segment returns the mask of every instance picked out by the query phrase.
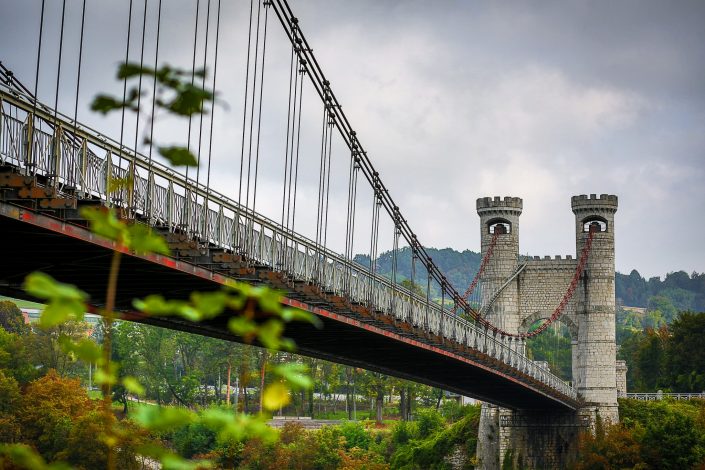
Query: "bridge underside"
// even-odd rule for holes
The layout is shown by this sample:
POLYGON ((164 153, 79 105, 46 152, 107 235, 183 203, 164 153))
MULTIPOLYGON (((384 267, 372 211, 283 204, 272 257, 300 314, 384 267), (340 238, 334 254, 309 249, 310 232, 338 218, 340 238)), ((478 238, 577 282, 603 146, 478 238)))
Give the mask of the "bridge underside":
MULTIPOLYGON (((377 371, 453 391, 512 409, 575 409, 577 404, 556 398, 538 382, 527 386, 528 376, 518 377, 516 372, 484 354, 460 345, 443 343, 441 339, 408 325, 383 319, 359 306, 353 309, 307 285, 285 284, 278 273, 261 271, 254 268, 242 268, 235 277, 253 283, 266 283, 287 290, 286 303, 316 313, 323 322, 322 330, 303 324, 288 324, 285 335, 294 339, 301 354, 377 371)), ((64 282, 75 284, 90 294, 92 305, 102 305, 113 243, 97 237, 81 226, 22 207, 0 202, 0 231, 5 251, 0 267, 0 291, 13 297, 28 298, 21 288, 24 277, 32 271, 41 270, 64 282)), ((197 324, 174 318, 147 318, 131 311, 132 299, 156 293, 172 298, 186 298, 192 291, 217 289, 227 277, 205 267, 174 258, 156 255, 140 256, 124 255, 119 277, 118 308, 129 319, 173 329, 234 341, 239 340, 226 329, 227 318, 222 317, 211 321, 197 324)), ((71 211, 62 214, 64 220, 71 211)))

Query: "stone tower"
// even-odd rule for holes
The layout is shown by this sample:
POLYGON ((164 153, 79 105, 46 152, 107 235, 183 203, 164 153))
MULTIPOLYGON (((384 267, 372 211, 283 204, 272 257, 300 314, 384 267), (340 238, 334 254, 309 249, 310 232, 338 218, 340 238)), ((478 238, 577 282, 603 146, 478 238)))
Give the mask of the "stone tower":
MULTIPOLYGON (((481 254, 485 254, 489 248, 495 234, 498 234, 491 260, 486 267, 481 279, 483 287, 481 294, 482 305, 487 305, 489 298, 514 272, 517 268, 519 251, 519 217, 522 212, 523 203, 522 199, 517 197, 494 198, 485 197, 476 200, 477 211, 480 217, 481 237, 481 254)), ((519 321, 518 291, 516 285, 511 285, 506 287, 501 296, 487 313, 486 317, 490 322, 506 331, 518 333, 519 321)))
POLYGON ((588 410, 595 408, 603 419, 616 422, 618 417, 616 381, 615 294, 614 218, 618 205, 617 196, 604 194, 597 197, 593 194, 572 197, 571 204, 575 215, 576 233, 576 252, 579 256, 588 238, 591 227, 594 232, 592 246, 582 280, 582 288, 575 293, 579 296, 576 311, 578 330, 577 375, 574 379, 579 396, 585 400, 588 410))

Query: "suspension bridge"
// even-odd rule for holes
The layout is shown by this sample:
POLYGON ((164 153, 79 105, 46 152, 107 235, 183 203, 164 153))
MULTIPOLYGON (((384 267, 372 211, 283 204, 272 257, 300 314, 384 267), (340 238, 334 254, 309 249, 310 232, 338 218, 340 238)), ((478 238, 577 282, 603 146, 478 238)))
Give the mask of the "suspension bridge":
MULTIPOLYGON (((223 318, 196 323, 170 318, 146 318, 131 311, 131 300, 154 292, 180 298, 195 290, 212 290, 232 278, 285 291, 285 303, 314 313, 324 322, 322 331, 306 325, 289 324, 286 335, 296 340, 298 352, 413 380, 480 399, 497 407, 483 411, 484 424, 507 430, 537 414, 568 416, 597 410, 616 420, 614 336, 614 263, 613 222, 618 200, 614 196, 575 196, 571 204, 576 217, 576 256, 563 259, 525 259, 518 255, 518 230, 521 198, 481 198, 476 201, 482 237, 482 262, 467 290, 460 294, 429 255, 392 196, 345 113, 290 6, 284 0, 260 1, 225 6, 218 0, 194 0, 189 74, 192 87, 219 90, 218 66, 224 59, 221 21, 231 14, 243 26, 240 106, 230 112, 238 117, 238 144, 218 147, 218 106, 187 121, 186 142, 200 164, 181 173, 162 162, 154 145, 162 128, 155 117, 158 83, 139 78, 135 113, 123 112, 119 123, 103 133, 78 119, 83 70, 91 65, 84 49, 90 16, 85 0, 63 1, 57 14, 48 14, 50 6, 41 1, 35 48, 27 51, 36 61, 33 87, 13 73, 11 64, 0 64, 0 221, 5 245, 15 251, 0 266, 0 292, 23 298, 22 283, 27 274, 37 269, 86 290, 95 306, 101 306, 111 251, 122 250, 126 254, 119 280, 117 307, 127 318, 234 341, 223 318), (83 206, 114 206, 124 218, 153 227, 166 237, 172 255, 139 255, 89 232, 78 211, 83 206), (540 334, 557 321, 569 326, 573 340, 573 382, 566 382, 526 355, 526 339, 540 334), (405 246, 412 251, 412 285, 421 285, 421 292, 403 287, 398 269, 398 253, 405 246), (392 252, 392 275, 381 276, 375 263, 383 249, 392 252), (280 80, 282 102, 264 103, 274 71, 280 80), (46 100, 39 91, 40 79, 54 86, 46 100), (113 181, 129 179, 134 183, 113 192, 113 181), (354 261, 360 251, 370 257, 367 265, 354 261), (216 159, 218 152, 229 155, 228 163, 216 159), (50 23, 59 37, 47 37, 50 23), (64 76, 74 68, 69 88, 64 76), (213 70, 207 78, 198 69, 213 70), (67 48, 70 36, 77 47, 67 48)), ((158 0, 123 1, 126 24, 123 62, 159 68, 169 5, 158 0)), ((122 84, 123 100, 129 95, 126 78, 122 84)), ((584 421, 568 419, 579 428, 584 421)))

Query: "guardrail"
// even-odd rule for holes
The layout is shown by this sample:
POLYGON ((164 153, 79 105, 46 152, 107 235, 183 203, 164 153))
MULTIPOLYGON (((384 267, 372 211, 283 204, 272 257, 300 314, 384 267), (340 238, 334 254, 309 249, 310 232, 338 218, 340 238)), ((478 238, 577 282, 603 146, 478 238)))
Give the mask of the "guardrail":
POLYGON ((695 393, 674 393, 657 391, 659 392, 645 393, 621 393, 618 398, 623 398, 646 401, 654 401, 666 399, 677 400, 684 400, 701 399, 705 400, 705 392, 695 393))
POLYGON ((89 127, 77 123, 68 117, 3 84, 0 88, 0 164, 14 166, 27 175, 42 175, 58 192, 100 200, 107 205, 121 207, 152 225, 176 232, 188 233, 205 244, 211 244, 243 255, 254 263, 283 273, 295 280, 316 283, 326 291, 342 296, 429 332, 480 351, 530 376, 574 401, 578 398, 575 389, 543 367, 537 365, 523 354, 525 342, 496 334, 479 327, 437 304, 371 272, 366 268, 259 214, 220 193, 136 152, 89 127), (111 180, 133 176, 132 188, 108 194, 111 180))

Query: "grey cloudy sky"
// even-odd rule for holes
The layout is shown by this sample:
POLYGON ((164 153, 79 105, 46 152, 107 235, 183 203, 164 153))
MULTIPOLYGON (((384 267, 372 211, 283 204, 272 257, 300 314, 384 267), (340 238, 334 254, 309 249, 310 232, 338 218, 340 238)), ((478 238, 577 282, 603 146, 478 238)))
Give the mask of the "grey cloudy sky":
MULTIPOLYGON (((588 193, 614 193, 621 199, 616 225, 618 271, 636 269, 649 277, 680 269, 702 272, 705 268, 705 92, 705 1, 530 2, 291 1, 291 6, 337 96, 389 190, 425 246, 479 250, 479 232, 474 200, 481 196, 510 195, 524 198, 524 213, 521 218, 521 252, 537 255, 575 254, 570 195, 588 193)), ((228 108, 218 108, 214 137, 215 186, 232 196, 239 166, 239 146, 247 2, 224 2, 218 87, 228 108)), ((113 78, 116 63, 123 59, 128 1, 89 0, 80 119, 113 136, 118 124, 116 117, 100 118, 86 111, 89 98, 99 90, 121 90, 113 78)), ((278 23, 271 20, 265 92, 261 188, 257 206, 274 217, 281 204, 281 172, 286 114, 289 50, 278 23)), ((0 59, 32 88, 34 81, 39 0, 0 0, 0 59)), ((190 67, 195 0, 164 1, 163 61, 190 67)), ((46 101, 54 101, 59 0, 49 0, 39 96, 46 101)), ((302 178, 301 207, 312 206, 316 198, 316 134, 320 121, 320 108, 312 99, 304 121, 312 136, 301 141, 311 149, 309 178, 302 178)), ((333 196, 332 224, 344 226, 345 167, 342 149, 333 171, 340 175, 340 196, 333 196)), ((74 52, 66 54, 60 108, 72 110, 75 63, 74 52)), ((75 50, 79 0, 68 0, 66 50, 75 50)), ((156 138, 178 140, 184 134, 166 120, 156 138)), ((148 21, 147 42, 154 41, 153 19, 148 21)), ((157 1, 149 0, 149 18, 153 18, 157 1)), ((365 252, 363 236, 356 251, 365 252)), ((138 48, 133 48, 130 59, 137 60, 138 48)), ((137 14, 143 2, 135 0, 137 14)))

